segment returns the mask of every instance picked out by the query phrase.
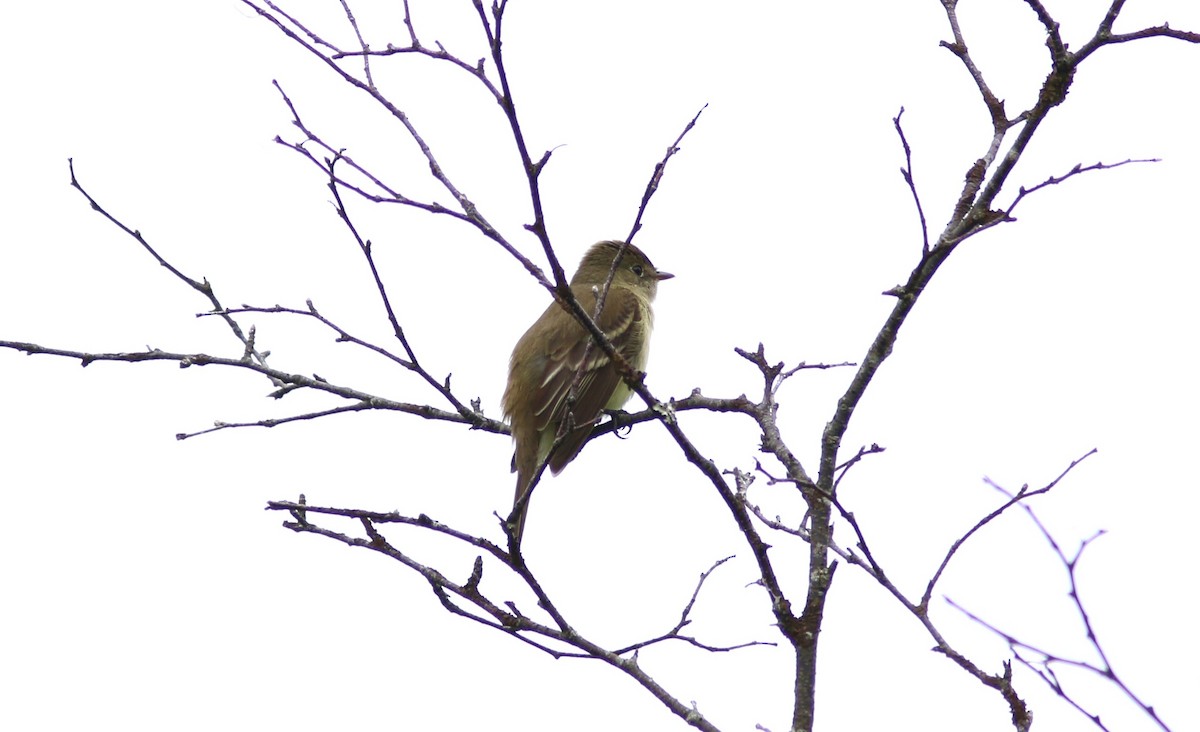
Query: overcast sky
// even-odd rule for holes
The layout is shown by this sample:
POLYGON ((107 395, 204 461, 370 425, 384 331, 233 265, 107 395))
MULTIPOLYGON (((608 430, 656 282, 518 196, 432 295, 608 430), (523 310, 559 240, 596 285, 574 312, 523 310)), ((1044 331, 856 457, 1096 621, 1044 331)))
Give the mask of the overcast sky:
MULTIPOLYGON (((265 501, 305 495, 314 504, 420 513, 497 540, 512 495, 508 438, 391 413, 359 413, 278 427, 175 438, 223 422, 280 417, 340 404, 305 392, 274 401, 265 378, 213 367, 75 362, 0 349, 0 482, 6 518, 0 537, 0 728, 16 730, 407 729, 585 730, 686 728, 637 686, 600 663, 554 659, 443 611, 421 578, 380 556, 284 529, 265 501)), ((1064 105, 1043 125, 1001 200, 1076 165, 1155 157, 1163 161, 1082 175, 1023 201, 1016 219, 960 246, 923 296, 850 427, 844 453, 875 442, 887 449, 854 468, 840 488, 898 585, 917 596, 949 544, 1002 500, 984 477, 1011 489, 1048 484, 1075 458, 1099 449, 1034 508, 1068 552, 1102 529, 1079 567, 1080 590, 1117 672, 1177 730, 1195 727, 1193 590, 1197 389, 1195 325, 1198 46, 1158 39, 1104 49, 1084 64, 1064 105)), ((937 0, 834 4, 512 0, 505 30, 512 86, 533 155, 555 149, 542 180, 549 232, 568 271, 591 242, 626 235, 652 167, 692 115, 709 105, 666 174, 636 242, 675 279, 661 285, 647 386, 658 396, 760 394, 757 372, 732 351, 764 344, 772 361, 858 362, 893 302, 880 293, 907 279, 922 240, 892 120, 902 106, 921 198, 934 236, 949 216, 964 173, 989 143, 988 116, 960 62, 937 43, 951 36, 937 0)), ((242 348, 218 319, 194 317, 209 306, 69 188, 68 157, 89 193, 190 277, 208 278, 225 305, 314 305, 359 336, 387 344, 390 332, 362 256, 333 210, 322 173, 272 138, 299 139, 274 78, 310 127, 410 195, 451 205, 400 126, 240 3, 85 2, 21 3, 3 11, 2 127, 8 142, 0 193, 0 338, 89 351, 169 350, 239 356, 242 348)), ((569 470, 540 486, 528 522, 525 553, 579 629, 614 647, 659 634, 673 626, 701 571, 733 554, 701 593, 691 631, 713 644, 779 640, 747 550, 715 494, 657 424, 591 443, 569 470)), ((400 318, 423 364, 497 419, 510 347, 546 304, 548 295, 497 246, 457 222, 350 199, 355 224, 373 241, 400 318)), ((819 729, 1011 730, 1001 700, 937 653, 916 622, 854 566, 838 570, 821 645, 819 729)), ((950 641, 992 673, 1010 656, 1005 645, 946 605, 943 594, 1020 637, 1093 662, 1057 560, 1026 518, 1014 512, 973 539, 947 571, 932 612, 950 641)), ((521 173, 501 113, 463 73, 400 55, 374 62, 375 81, 419 126, 449 175, 508 237, 541 265, 521 173)), ((640 655, 649 674, 724 730, 786 729, 793 662, 782 647, 717 654, 666 645, 640 655)), ((296 317, 243 315, 276 366, 403 401, 446 406, 419 378, 296 317)), ((1047 58, 1040 26, 1024 2, 962 2, 961 18, 975 58, 1012 115, 1035 98, 1047 58)), ((780 391, 780 422, 794 451, 814 473, 820 433, 852 371, 801 373, 780 391)), ((753 469, 759 439, 747 419, 688 412, 680 424, 722 469, 753 469)), ((412 2, 418 33, 471 61, 487 54, 469 1, 412 2)), ((1154 728, 1110 686, 1067 674, 1073 691, 1114 730, 1154 728)), ((1158 24, 1200 31, 1200 5, 1182 0, 1130 2, 1117 31, 1158 24)), ((1021 668, 1016 683, 1044 730, 1095 729, 1021 668)), ((407 43, 396 1, 352 4, 372 47, 407 43)), ((475 555, 399 529, 387 535, 462 582, 475 555)), ((287 4, 315 31, 350 48, 354 39, 336 1, 287 4)), ((1108 6, 1096 0, 1046 1, 1076 48, 1108 6)), ((777 536, 774 553, 793 593, 803 587, 807 548, 777 536)), ((797 522, 794 497, 757 482, 750 497, 797 522)))

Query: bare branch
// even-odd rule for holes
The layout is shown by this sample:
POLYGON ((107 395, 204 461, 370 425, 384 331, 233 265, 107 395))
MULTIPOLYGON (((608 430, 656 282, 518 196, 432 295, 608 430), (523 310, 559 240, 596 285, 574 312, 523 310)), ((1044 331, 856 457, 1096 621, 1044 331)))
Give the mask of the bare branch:
MULTIPOLYGON (((1026 485, 1014 494, 1009 495, 1005 503, 981 519, 951 545, 939 566, 929 581, 920 603, 921 607, 928 608, 935 586, 953 557, 971 536, 1012 507, 1019 504, 1028 511, 1028 507, 1021 503, 1027 498, 1047 493, 1060 483, 1074 468, 1092 455, 1098 452, 1093 448, 1080 457, 1074 460, 1053 480, 1041 488, 1032 490, 1026 485)), ((987 479, 987 483, 995 487, 994 483, 987 479)))
POLYGON ((954 40, 951 44, 942 40, 940 45, 953 53, 964 65, 976 86, 992 120, 994 129, 1002 134, 1010 125, 1006 117, 1003 103, 991 90, 985 80, 982 72, 975 64, 969 53, 966 41, 959 24, 956 10, 957 0, 943 0, 943 4, 954 40))
POLYGON ((1200 33, 1171 28, 1167 23, 1126 33, 1113 33, 1113 27, 1117 18, 1125 3, 1125 0, 1113 0, 1105 16, 1092 37, 1072 56, 1076 65, 1100 48, 1111 45, 1158 37, 1183 41, 1194 44, 1200 44, 1200 33))
MULTIPOLYGON (((317 534, 352 547, 368 549, 392 558, 424 577, 441 603, 448 611, 513 636, 553 656, 597 659, 617 668, 638 683, 675 714, 697 729, 707 732, 718 732, 717 728, 694 708, 675 698, 640 668, 635 657, 627 658, 620 652, 608 650, 583 636, 570 625, 550 600, 519 554, 510 554, 486 539, 455 530, 426 516, 412 517, 393 512, 384 513, 316 506, 296 502, 275 501, 267 503, 267 510, 284 511, 304 519, 285 521, 283 526, 297 532, 317 534), (474 568, 464 584, 455 583, 441 572, 418 561, 393 545, 374 527, 378 524, 400 524, 440 533, 477 548, 516 574, 538 600, 538 607, 551 616, 554 626, 537 622, 517 610, 514 601, 498 602, 489 598, 478 588, 484 569, 480 558, 475 559, 474 568), (367 538, 355 537, 318 526, 307 520, 313 514, 344 517, 357 520, 364 528, 367 538), (542 640, 574 648, 577 653, 553 648, 542 640), (470 612, 453 599, 465 602, 480 612, 470 612)), ((691 639, 696 647, 706 647, 691 639)), ((690 640, 680 635, 679 640, 690 640)))
MULTIPOLYGON (((981 71, 972 59, 956 15, 957 0, 942 0, 954 39, 953 43, 942 43, 963 62, 991 113, 993 130, 986 154, 972 165, 953 217, 930 251, 923 255, 905 283, 888 291, 897 301, 861 362, 859 370, 844 393, 824 433, 819 480, 826 491, 832 487, 841 439, 859 402, 878 369, 890 354, 900 329, 920 294, 955 247, 973 235, 1011 219, 1006 211, 993 209, 992 204, 1009 177, 1040 124, 1054 108, 1064 101, 1074 78, 1075 70, 1087 53, 1070 54, 1060 39, 1057 23, 1037 0, 1026 0, 1047 30, 1051 62, 1036 102, 1013 122, 1007 120, 1002 104, 988 86, 981 71), (998 157, 999 149, 1008 130, 1019 122, 1023 124, 1005 154, 998 157)), ((1097 31, 1100 44, 1116 18, 1122 4, 1115 1, 1097 31)))
MULTIPOLYGON (((213 306, 213 313, 222 313, 225 309, 216 296, 212 285, 205 279, 198 281, 184 274, 160 255, 145 239, 139 231, 127 226, 104 208, 87 192, 76 177, 73 159, 68 159, 70 175, 70 185, 81 193, 94 210, 137 241, 158 263, 190 287, 205 296, 213 306)), ((234 318, 223 314, 222 318, 235 336, 245 347, 248 358, 252 358, 261 366, 266 367, 266 355, 257 351, 250 336, 245 334, 234 318)))
MULTIPOLYGON (((1107 680, 1115 686, 1163 730, 1171 731, 1153 707, 1137 696, 1121 678, 1110 662, 1079 592, 1077 569, 1083 553, 1092 542, 1105 533, 1100 531, 1082 541, 1074 554, 1070 557, 1030 506, 1020 503, 1021 507, 1046 541, 1066 572, 1069 585, 1069 596, 1078 614, 1086 636, 1100 662, 1094 663, 1067 658, 1021 640, 990 623, 947 598, 948 603, 967 617, 1005 640, 1018 660, 1045 682, 1054 692, 1087 717, 1101 729, 1108 729, 1101 721, 1099 715, 1089 711, 1063 687, 1054 670, 1055 666, 1067 666, 1088 671, 1107 680), (1023 652, 1036 654, 1036 659, 1029 658, 1023 652)), ((990 481, 990 485, 1012 500, 1019 496, 990 481)), ((1068 471, 1084 458, 1069 466, 1068 471)))
POLYGON ((371 409, 403 412, 428 419, 465 424, 474 429, 500 434, 509 434, 509 428, 502 422, 486 418, 472 411, 467 415, 437 409, 431 406, 411 404, 391 400, 332 383, 319 377, 310 377, 274 369, 252 360, 227 358, 200 353, 180 353, 151 349, 146 351, 115 353, 91 353, 46 347, 37 344, 0 340, 0 347, 24 352, 31 355, 53 355, 78 360, 85 367, 95 362, 121 362, 136 363, 156 361, 176 362, 181 368, 212 365, 243 369, 264 375, 283 385, 273 396, 281 397, 295 388, 308 388, 370 405, 371 409))
POLYGON ((691 623, 690 615, 701 589, 708 578, 718 567, 735 557, 729 556, 715 562, 707 571, 702 572, 690 598, 681 613, 679 622, 670 630, 660 636, 633 644, 614 651, 619 656, 669 640, 677 640, 685 642, 698 648, 712 652, 727 652, 754 646, 777 646, 775 642, 750 641, 730 646, 716 646, 703 643, 690 636, 685 636, 681 634, 683 628, 691 623))
POLYGON ((374 352, 407 369, 414 369, 414 365, 406 359, 393 353, 382 347, 352 335, 346 329, 330 320, 320 313, 311 300, 306 300, 307 310, 276 305, 267 307, 246 305, 217 312, 207 312, 197 313, 195 317, 205 317, 227 313, 233 314, 244 313, 287 314, 310 318, 319 322, 334 331, 337 335, 336 341, 352 343, 374 352))
POLYGON ((568 288, 567 277, 551 245, 546 228, 540 186, 540 174, 550 157, 550 151, 546 151, 536 163, 532 160, 520 123, 502 52, 502 36, 504 12, 507 2, 495 2, 492 7, 492 19, 490 23, 481 0, 472 0, 487 41, 498 80, 500 93, 497 99, 507 121, 527 179, 529 196, 534 218, 525 228, 537 237, 550 266, 553 281, 560 292, 568 288))
POLYGON ((657 190, 669 161, 679 150, 683 139, 693 128, 708 105, 706 103, 688 123, 678 137, 668 148, 662 160, 656 165, 644 192, 632 227, 625 241, 630 243, 642 227, 641 221, 651 198, 657 190))
POLYGON ((844 463, 838 466, 839 474, 834 481, 833 492, 836 496, 837 489, 851 467, 852 467, 868 455, 883 453, 887 449, 873 443, 868 447, 860 447, 856 455, 851 458, 844 463))
POLYGON ((472 414, 473 410, 455 397, 450 388, 448 376, 444 381, 435 377, 420 365, 417 355, 398 320, 385 284, 376 264, 372 249, 371 242, 363 238, 352 221, 341 197, 338 184, 333 172, 339 158, 335 157, 327 162, 330 177, 329 188, 334 198, 335 209, 355 240, 368 265, 377 291, 396 339, 400 343, 408 357, 407 362, 398 361, 416 373, 458 411, 466 417, 472 414))
POLYGON ((377 408, 364 401, 359 403, 340 407, 281 418, 272 418, 251 422, 236 423, 217 421, 212 428, 186 433, 178 433, 174 436, 181 441, 189 438, 212 433, 227 429, 250 427, 270 428, 291 422, 312 420, 336 414, 368 410, 377 408))
POLYGON ((1157 158, 1146 158, 1142 159, 1127 159, 1116 163, 1108 164, 1099 162, 1086 166, 1077 164, 1068 172, 1060 176, 1050 176, 1045 180, 1029 188, 1021 186, 1017 195, 1005 211, 1009 218, 1019 202, 1027 196, 1041 189, 1059 184, 1076 175, 1093 171, 1111 169, 1130 164, 1143 163, 1156 163, 1162 161, 1157 158))
POLYGON ((359 164, 342 150, 334 147, 304 124, 295 105, 277 81, 272 81, 292 115, 294 124, 307 138, 301 143, 288 142, 276 135, 275 142, 297 152, 320 169, 328 176, 333 174, 327 164, 327 157, 319 157, 306 147, 306 142, 313 142, 331 157, 335 156, 368 181, 383 194, 373 193, 362 186, 339 176, 333 175, 340 186, 371 202, 399 204, 439 215, 445 215, 474 226, 474 222, 464 213, 448 208, 437 202, 423 202, 405 196, 359 164))
POLYGON ((345 82, 367 94, 401 124, 429 164, 430 175, 450 193, 467 219, 485 236, 498 244, 521 262, 530 273, 547 289, 551 288, 541 271, 526 258, 492 225, 468 196, 457 188, 440 164, 427 143, 407 114, 376 89, 341 68, 335 60, 321 51, 317 45, 328 46, 328 44, 307 40, 302 33, 310 39, 316 39, 315 35, 310 33, 300 24, 269 1, 264 1, 265 8, 252 0, 241 0, 244 4, 322 62, 345 82))
POLYGON ((900 171, 913 196, 919 217, 923 243, 922 252, 927 255, 929 251, 929 243, 928 228, 925 216, 918 192, 915 186, 912 169, 912 152, 901 124, 901 118, 905 110, 902 106, 900 111, 893 119, 894 126, 900 139, 905 155, 905 165, 900 171))
POLYGON ((371 71, 369 47, 367 43, 364 39, 357 22, 347 0, 339 0, 343 8, 344 13, 352 28, 356 38, 362 51, 362 55, 364 78, 368 86, 373 90, 376 88, 371 71))

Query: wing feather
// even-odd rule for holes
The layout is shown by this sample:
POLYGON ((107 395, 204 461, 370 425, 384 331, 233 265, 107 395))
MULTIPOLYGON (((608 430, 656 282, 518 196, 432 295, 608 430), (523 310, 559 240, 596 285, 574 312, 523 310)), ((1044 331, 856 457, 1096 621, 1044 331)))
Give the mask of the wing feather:
MULTIPOLYGON (((624 403, 628 390, 608 355, 597 345, 588 346, 591 339, 585 328, 557 303, 553 303, 541 317, 551 321, 550 327, 539 330, 544 340, 531 351, 518 347, 514 352, 533 353, 523 362, 513 362, 511 369, 523 372, 539 385, 524 415, 512 414, 514 426, 520 420, 532 423, 537 432, 557 431, 570 411, 575 428, 566 435, 548 462, 551 472, 558 473, 576 456, 606 407, 616 408, 624 403), (569 399, 571 387, 581 370, 573 402, 569 399), (614 401, 614 395, 623 392, 614 401)), ((624 359, 636 369, 644 368, 646 340, 649 334, 648 305, 629 288, 613 286, 607 296, 604 309, 597 323, 624 359)), ((575 286, 574 293, 585 309, 594 309, 596 299, 589 286, 575 286)))
MULTIPOLYGON (((573 417, 574 429, 565 436, 549 460, 549 467, 553 473, 558 473, 575 458, 617 391, 623 387, 621 375, 606 353, 597 345, 587 346, 592 341, 580 325, 578 340, 572 344, 569 354, 563 359, 562 378, 554 403, 545 425, 561 425, 569 410, 573 417), (571 385, 587 354, 587 359, 572 405, 568 403, 571 385)), ((645 308, 639 298, 629 289, 613 287, 606 298, 605 307, 597 323, 624 359, 636 367, 645 341, 643 323, 645 308)), ((595 299, 588 288, 584 293, 575 292, 585 307, 594 307, 595 299)))

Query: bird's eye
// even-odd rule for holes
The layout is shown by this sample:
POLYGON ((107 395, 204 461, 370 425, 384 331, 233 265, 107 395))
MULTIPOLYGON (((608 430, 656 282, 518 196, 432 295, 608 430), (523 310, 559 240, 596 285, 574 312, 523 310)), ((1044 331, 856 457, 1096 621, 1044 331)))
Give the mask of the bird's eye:
POLYGON ((631 268, 634 273, 639 277, 644 276, 644 271, 643 267, 639 264, 634 264, 631 268))

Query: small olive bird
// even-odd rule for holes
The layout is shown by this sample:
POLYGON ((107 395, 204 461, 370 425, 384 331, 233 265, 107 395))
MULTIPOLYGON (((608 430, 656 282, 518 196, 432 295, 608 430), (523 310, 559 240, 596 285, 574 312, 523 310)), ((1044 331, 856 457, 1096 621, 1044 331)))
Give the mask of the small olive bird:
MULTIPOLYGON (((604 410, 620 409, 633 393, 607 354, 593 341, 593 337, 564 306, 554 301, 518 341, 510 359, 508 383, 502 400, 504 416, 510 421, 515 447, 512 470, 517 473, 514 507, 521 506, 513 527, 515 542, 520 543, 529 501, 522 502, 541 463, 546 460, 551 473, 557 474, 576 457, 604 410), (553 446, 560 431, 568 428, 557 446, 553 446), (567 398, 576 384, 574 401, 567 398)), ((617 351, 635 372, 645 371, 653 322, 652 304, 659 282, 674 276, 657 270, 642 250, 618 241, 602 241, 589 248, 570 282, 571 290, 585 311, 594 317, 596 303, 616 261, 615 273, 596 322, 617 351)))

